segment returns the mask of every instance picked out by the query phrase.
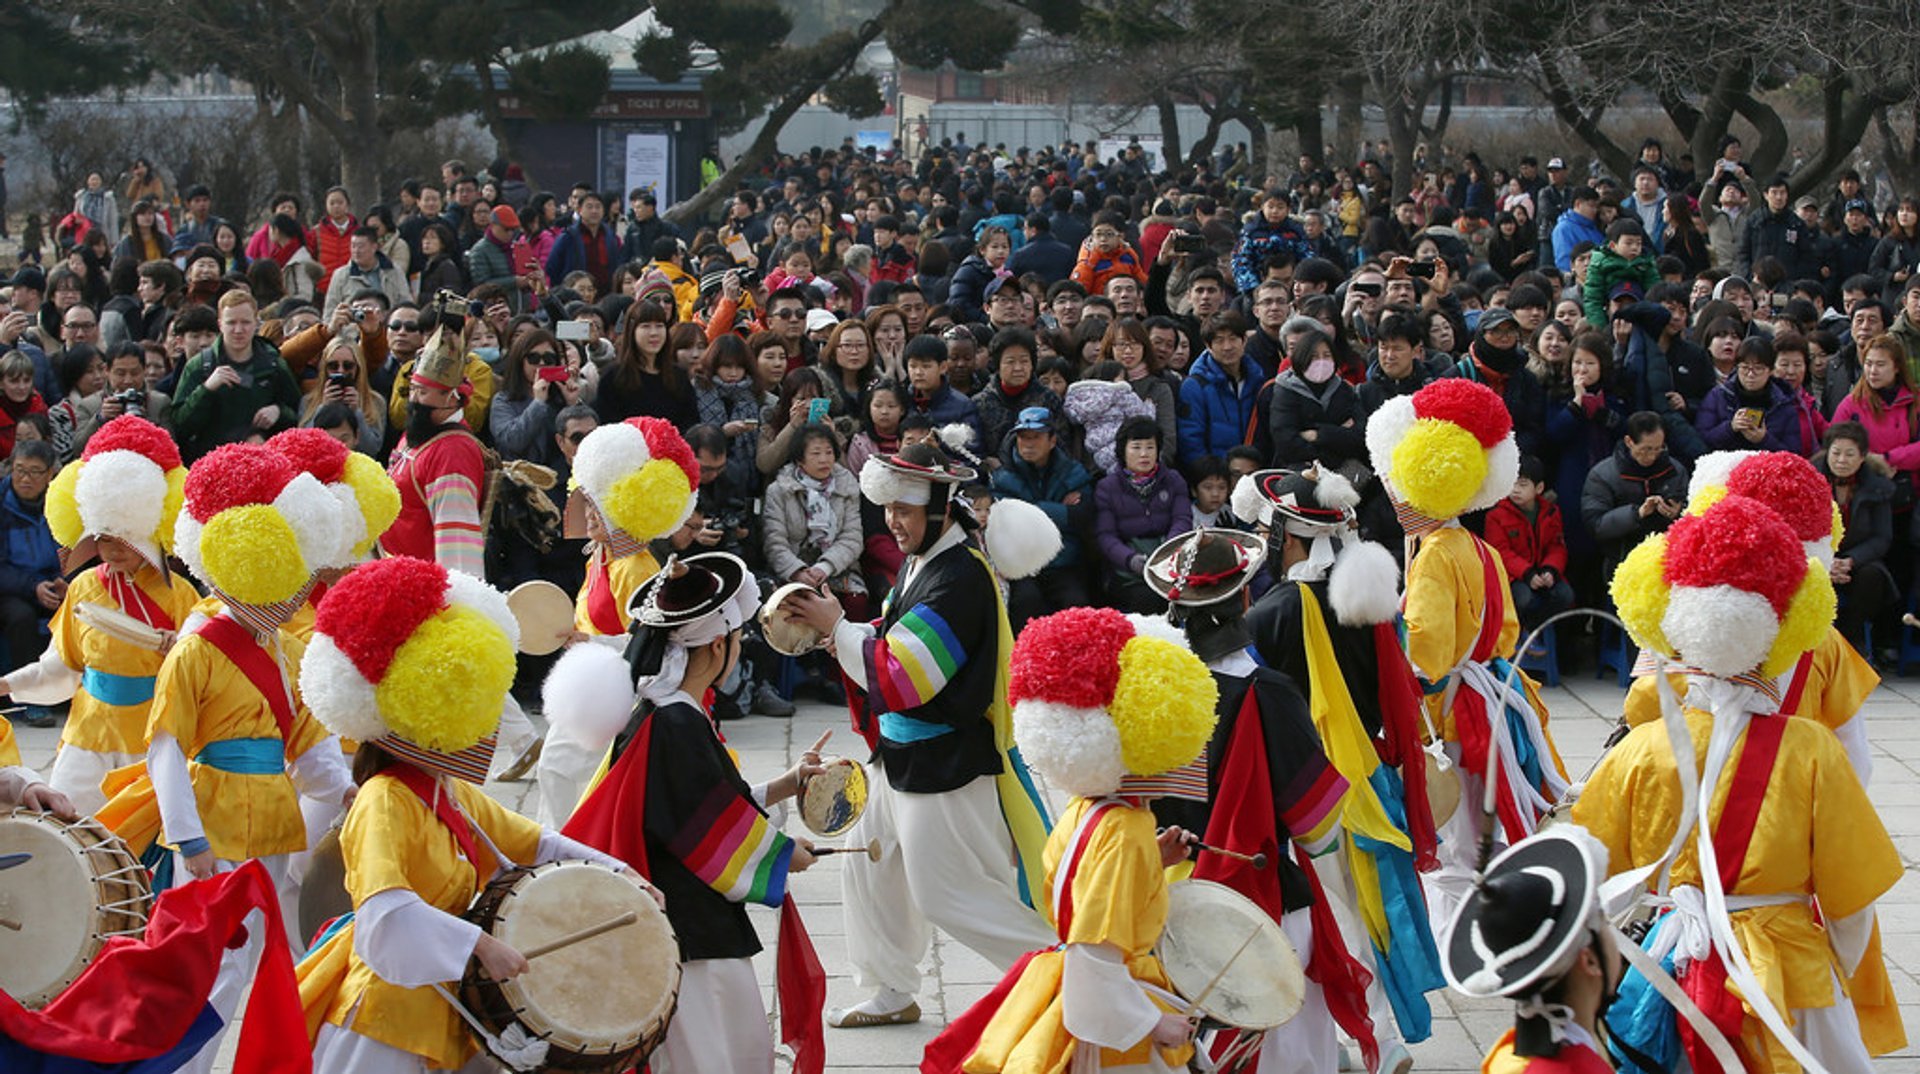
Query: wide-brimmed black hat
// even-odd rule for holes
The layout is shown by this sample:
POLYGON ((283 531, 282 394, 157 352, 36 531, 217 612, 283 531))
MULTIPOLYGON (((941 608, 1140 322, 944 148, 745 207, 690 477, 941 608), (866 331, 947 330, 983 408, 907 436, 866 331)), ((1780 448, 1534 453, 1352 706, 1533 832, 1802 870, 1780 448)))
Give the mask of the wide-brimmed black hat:
POLYGON ((1272 469, 1257 471, 1242 477, 1233 494, 1235 515, 1248 522, 1259 522, 1303 536, 1333 535, 1352 527, 1359 496, 1351 482, 1337 472, 1315 468, 1306 470, 1272 469))
POLYGON ((1450 986, 1474 997, 1524 997, 1549 982, 1578 946, 1588 941, 1598 902, 1597 885, 1606 871, 1598 844, 1577 828, 1556 828, 1531 836, 1502 853, 1490 865, 1484 878, 1461 904, 1441 945, 1443 968, 1450 986))
POLYGON ((1143 569, 1144 580, 1152 590, 1175 606, 1195 607, 1213 604, 1236 595, 1257 574, 1267 555, 1266 542, 1253 533, 1223 528, 1204 528, 1174 537, 1150 554, 1143 569))
POLYGON ((724 608, 735 599, 750 574, 740 558, 724 552, 712 552, 685 557, 672 557, 664 568, 636 590, 628 602, 629 617, 636 626, 670 630, 701 620, 724 608))

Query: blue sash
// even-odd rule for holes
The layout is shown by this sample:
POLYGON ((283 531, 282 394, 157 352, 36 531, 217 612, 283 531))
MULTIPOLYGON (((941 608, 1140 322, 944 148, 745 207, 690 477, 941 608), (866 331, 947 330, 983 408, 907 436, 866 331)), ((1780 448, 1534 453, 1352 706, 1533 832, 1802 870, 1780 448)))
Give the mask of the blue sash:
POLYGON ((110 673, 91 667, 85 667, 82 672, 82 688, 93 698, 105 704, 116 706, 131 706, 145 704, 153 698, 156 678, 152 676, 129 676, 110 673))
POLYGON ((276 775, 284 773, 286 764, 283 742, 277 738, 242 738, 216 741, 207 744, 194 758, 195 762, 229 773, 259 775, 276 775))
POLYGON ((911 744, 943 736, 953 732, 954 728, 949 725, 919 719, 894 712, 882 713, 879 719, 881 735, 889 741, 904 744, 911 744))

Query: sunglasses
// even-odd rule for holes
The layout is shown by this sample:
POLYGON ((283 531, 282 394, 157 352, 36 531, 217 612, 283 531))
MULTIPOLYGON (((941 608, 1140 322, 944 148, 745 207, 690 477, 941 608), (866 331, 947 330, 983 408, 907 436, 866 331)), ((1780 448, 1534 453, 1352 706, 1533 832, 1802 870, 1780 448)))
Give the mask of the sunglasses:
POLYGON ((786 320, 798 319, 804 316, 804 312, 800 310, 789 309, 774 310, 768 315, 774 319, 786 320))
POLYGON ((589 434, 591 430, 586 431, 578 431, 565 434, 565 439, 569 442, 576 445, 580 444, 589 434))
POLYGON ((420 330, 420 322, 416 321, 401 321, 397 320, 389 322, 387 326, 389 331, 398 332, 415 332, 420 330))
POLYGON ((550 349, 529 351, 528 357, 536 360, 543 365, 558 365, 556 352, 550 349))

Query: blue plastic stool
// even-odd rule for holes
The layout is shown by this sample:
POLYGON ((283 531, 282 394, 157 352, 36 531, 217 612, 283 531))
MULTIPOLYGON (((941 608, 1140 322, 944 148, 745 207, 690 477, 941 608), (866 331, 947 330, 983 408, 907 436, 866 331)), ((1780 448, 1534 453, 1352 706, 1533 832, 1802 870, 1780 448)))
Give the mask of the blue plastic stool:
MULTIPOLYGON (((1904 677, 1912 673, 1910 669, 1920 664, 1920 631, 1909 625, 1902 624, 1900 635, 1897 673, 1904 677)), ((1909 601, 1908 612, 1914 611, 1920 604, 1915 601, 1909 601)))
MULTIPOLYGON (((1519 665, 1525 671, 1538 674, 1542 685, 1557 688, 1560 684, 1555 626, 1548 625, 1540 633, 1532 648, 1520 654, 1519 665)), ((1528 631, 1522 629, 1523 638, 1528 631)))
POLYGON ((1600 629, 1598 661, 1596 670, 1598 678, 1606 679, 1610 669, 1615 672, 1618 684, 1623 689, 1630 687, 1635 651, 1627 635, 1609 624, 1603 624, 1600 629))

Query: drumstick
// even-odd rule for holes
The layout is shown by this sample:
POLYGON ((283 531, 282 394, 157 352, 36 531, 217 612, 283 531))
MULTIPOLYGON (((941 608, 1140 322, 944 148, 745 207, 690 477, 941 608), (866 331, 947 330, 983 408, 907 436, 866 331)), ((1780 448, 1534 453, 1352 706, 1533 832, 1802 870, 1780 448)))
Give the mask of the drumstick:
POLYGON ((1264 852, 1249 854, 1196 841, 1191 844, 1197 850, 1210 852, 1250 863, 1257 870, 1264 870, 1269 862, 1269 856, 1264 852))
POLYGON ((1202 1004, 1237 960, 1260 934, 1261 928, 1257 925, 1232 955, 1213 976, 1196 997, 1189 1001, 1186 1017, 1191 1018, 1200 1013, 1202 1004))
POLYGON ((838 854, 863 854, 873 861, 878 861, 882 855, 880 845, 877 838, 869 841, 865 846, 815 846, 810 852, 817 857, 838 854))
POLYGON ((523 957, 529 960, 637 922, 637 912, 630 910, 616 917, 582 929, 528 949, 521 953, 523 957))
POLYGON ((4 918, 0 918, 0 926, 16 932, 21 931, 23 927, 19 922, 4 918))

